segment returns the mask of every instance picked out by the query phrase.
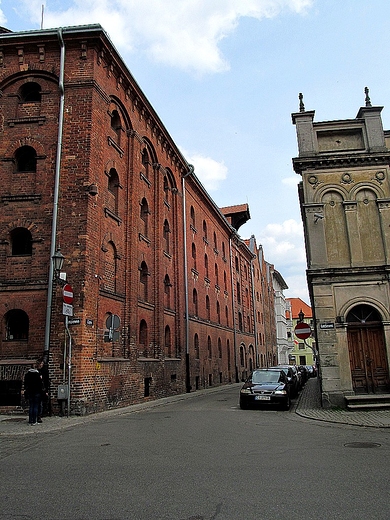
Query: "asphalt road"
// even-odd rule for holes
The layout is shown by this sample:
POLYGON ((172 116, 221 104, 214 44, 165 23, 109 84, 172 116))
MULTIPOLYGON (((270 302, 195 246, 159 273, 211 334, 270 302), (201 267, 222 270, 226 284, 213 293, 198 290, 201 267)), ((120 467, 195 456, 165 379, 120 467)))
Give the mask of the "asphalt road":
POLYGON ((129 413, 101 417, 66 430, 1 439, 0 454, 0 520, 82 520, 238 520, 299 519, 388 520, 390 516, 389 492, 390 430, 366 428, 311 421, 296 415, 293 409, 288 412, 271 409, 242 411, 238 406, 238 388, 234 386, 219 391, 129 413))

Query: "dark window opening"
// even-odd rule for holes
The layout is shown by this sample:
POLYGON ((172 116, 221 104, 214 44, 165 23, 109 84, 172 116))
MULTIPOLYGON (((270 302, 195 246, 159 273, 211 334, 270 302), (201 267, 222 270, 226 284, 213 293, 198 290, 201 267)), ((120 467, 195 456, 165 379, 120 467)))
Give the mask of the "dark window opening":
POLYGON ((20 90, 20 99, 22 103, 39 102, 41 102, 41 87, 38 83, 34 82, 30 82, 23 85, 20 90))
POLYGON ((27 146, 23 146, 16 150, 15 155, 15 160, 16 172, 36 172, 37 158, 35 149, 31 147, 26 145, 27 146))
POLYGON ((25 255, 32 255, 32 237, 31 233, 28 229, 24 228, 16 228, 10 232, 12 256, 25 255))
POLYGON ((29 328, 29 319, 27 314, 23 311, 18 309, 14 309, 7 312, 5 316, 6 328, 6 340, 9 341, 28 340, 29 328))

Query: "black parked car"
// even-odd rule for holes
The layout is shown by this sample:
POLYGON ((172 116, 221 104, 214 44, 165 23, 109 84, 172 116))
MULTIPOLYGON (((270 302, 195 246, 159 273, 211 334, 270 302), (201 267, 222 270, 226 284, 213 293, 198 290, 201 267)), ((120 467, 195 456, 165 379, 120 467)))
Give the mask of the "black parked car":
POLYGON ((240 391, 240 408, 245 409, 257 405, 278 405, 287 411, 290 407, 290 385, 286 374, 283 370, 273 369, 256 369, 245 382, 240 391))
POLYGON ((294 365, 279 365, 275 367, 270 367, 273 369, 283 370, 287 376, 289 382, 291 386, 291 390, 290 392, 291 398, 295 398, 298 394, 301 389, 301 379, 296 366, 294 365))

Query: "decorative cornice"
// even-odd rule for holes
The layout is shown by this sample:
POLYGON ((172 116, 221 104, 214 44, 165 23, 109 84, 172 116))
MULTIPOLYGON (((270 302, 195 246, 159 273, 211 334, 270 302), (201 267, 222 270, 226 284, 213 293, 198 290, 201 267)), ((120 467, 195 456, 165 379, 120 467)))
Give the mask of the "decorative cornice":
POLYGON ((345 154, 338 156, 334 155, 321 155, 306 157, 298 157, 293 159, 293 166, 296 173, 302 173, 307 170, 319 170, 341 168, 355 166, 390 165, 390 152, 380 153, 371 154, 369 153, 359 154, 345 154))

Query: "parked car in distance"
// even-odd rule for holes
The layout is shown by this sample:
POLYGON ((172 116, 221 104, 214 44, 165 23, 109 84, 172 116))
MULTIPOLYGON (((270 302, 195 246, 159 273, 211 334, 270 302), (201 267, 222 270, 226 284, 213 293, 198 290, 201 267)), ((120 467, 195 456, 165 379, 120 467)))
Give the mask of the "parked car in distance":
POLYGON ((298 394, 301 388, 301 382, 300 377, 298 373, 297 367, 294 365, 277 365, 277 366, 269 368, 283 370, 287 376, 289 382, 291 386, 291 390, 290 394, 291 398, 295 398, 298 394))
POLYGON ((309 374, 309 377, 316 377, 316 370, 314 366, 312 365, 305 365, 307 370, 308 370, 309 374))
POLYGON ((253 371, 240 390, 240 398, 239 403, 241 409, 247 409, 252 406, 261 405, 276 405, 281 406, 284 410, 288 410, 291 404, 290 397, 290 385, 286 374, 283 370, 277 369, 271 369, 261 368, 253 371))

